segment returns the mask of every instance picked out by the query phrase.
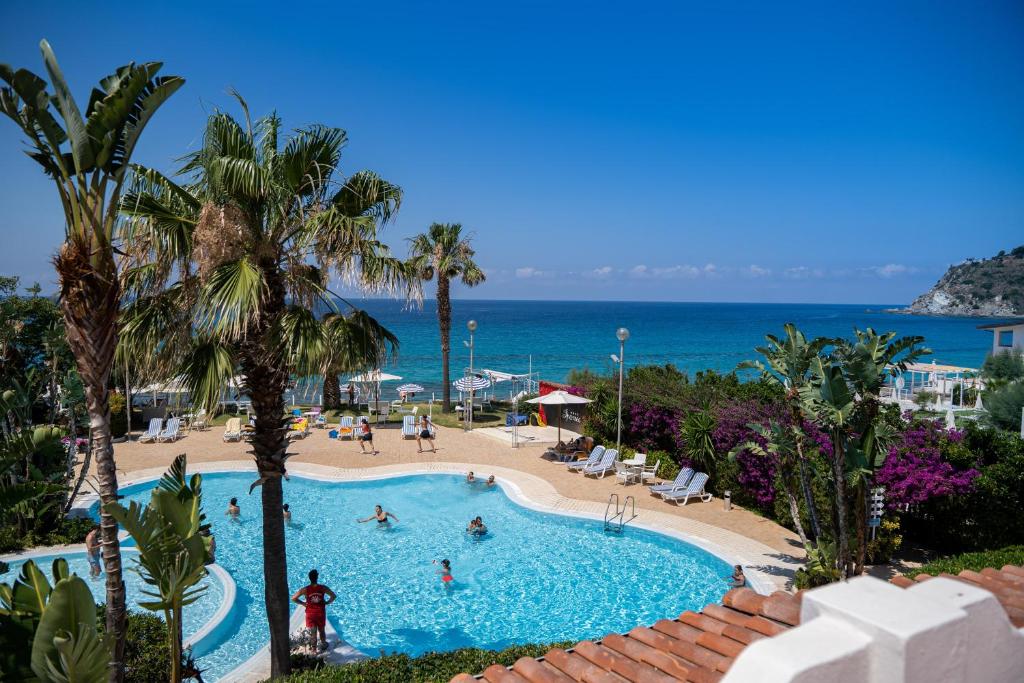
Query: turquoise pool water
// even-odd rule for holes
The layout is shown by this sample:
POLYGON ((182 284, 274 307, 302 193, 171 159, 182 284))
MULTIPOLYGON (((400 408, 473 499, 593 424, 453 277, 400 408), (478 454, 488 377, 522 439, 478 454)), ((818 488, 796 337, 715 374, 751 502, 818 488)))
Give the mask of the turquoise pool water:
MULTIPOLYGON (((663 535, 628 527, 622 535, 604 532, 603 523, 528 510, 511 501, 501 490, 472 486, 453 475, 421 475, 361 482, 325 483, 293 476, 285 485, 285 497, 295 516, 286 534, 290 590, 306 585, 308 569, 318 568, 322 580, 340 596, 327 612, 339 635, 368 655, 396 651, 412 654, 470 646, 498 648, 518 643, 579 639, 619 632, 719 600, 725 592, 729 565, 697 547, 663 535), (358 525, 355 518, 369 516, 378 502, 401 520, 385 530, 373 522, 358 525), (455 581, 449 590, 443 586, 431 560, 450 558, 455 581), (464 529, 469 518, 481 515, 490 532, 478 541, 466 536, 464 529)), ((258 651, 268 640, 263 599, 260 496, 247 494, 252 474, 205 474, 203 485, 206 511, 217 539, 217 561, 233 576, 238 590, 236 606, 226 625, 199 657, 209 680, 216 680, 258 651), (238 496, 243 515, 237 523, 223 516, 229 497, 238 496)), ((146 500, 152 483, 125 488, 126 498, 146 500)))
MULTIPOLYGON (((202 584, 207 586, 205 593, 193 604, 185 608, 183 616, 183 634, 186 640, 210 620, 221 604, 224 594, 224 588, 214 575, 208 575, 202 584)), ((105 578, 102 574, 96 578, 90 578, 88 562, 84 552, 76 553, 60 553, 32 558, 52 583, 52 563, 55 558, 62 557, 68 561, 70 570, 85 580, 97 602, 105 602, 105 578)), ((138 606, 138 601, 151 599, 141 593, 142 589, 147 588, 139 575, 131 569, 135 564, 136 553, 129 546, 123 546, 125 552, 123 557, 126 570, 123 574, 127 593, 127 603, 130 609, 142 612, 147 612, 138 606)), ((0 582, 11 584, 20 573, 24 560, 10 562, 10 571, 0 576, 0 582)))

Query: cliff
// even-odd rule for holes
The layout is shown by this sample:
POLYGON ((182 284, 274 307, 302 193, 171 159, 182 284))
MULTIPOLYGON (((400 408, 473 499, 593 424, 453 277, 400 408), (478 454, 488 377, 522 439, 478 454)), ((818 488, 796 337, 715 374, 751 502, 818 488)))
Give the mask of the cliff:
POLYGON ((980 260, 970 259, 960 264, 951 266, 938 282, 926 293, 916 298, 909 307, 908 312, 921 314, 990 317, 1024 315, 1024 246, 1020 246, 1007 253, 1001 252, 995 257, 980 260))

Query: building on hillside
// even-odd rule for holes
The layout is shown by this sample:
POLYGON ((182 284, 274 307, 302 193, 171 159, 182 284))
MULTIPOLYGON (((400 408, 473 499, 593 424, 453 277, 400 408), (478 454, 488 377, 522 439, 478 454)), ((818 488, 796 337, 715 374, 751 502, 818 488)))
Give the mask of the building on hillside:
POLYGON ((1017 319, 1002 322, 983 325, 978 326, 978 329, 993 331, 993 339, 992 354, 1009 351, 1024 352, 1024 319, 1017 319))

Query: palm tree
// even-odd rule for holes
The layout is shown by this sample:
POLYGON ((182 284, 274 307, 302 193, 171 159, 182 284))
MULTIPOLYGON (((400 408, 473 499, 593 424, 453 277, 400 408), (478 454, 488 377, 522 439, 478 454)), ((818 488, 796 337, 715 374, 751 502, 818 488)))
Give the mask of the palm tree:
POLYGON ((443 412, 451 412, 450 353, 451 308, 450 291, 451 280, 459 279, 465 286, 472 287, 485 281, 485 274, 472 258, 476 254, 470 244, 471 237, 462 238, 462 224, 433 223, 426 232, 409 239, 410 245, 409 264, 416 275, 425 282, 437 277, 436 297, 442 356, 443 412))
POLYGON ((857 538, 857 552, 853 574, 863 573, 867 549, 867 502, 868 488, 874 473, 883 463, 888 452, 888 447, 895 437, 879 418, 881 403, 880 397, 882 388, 891 372, 902 373, 912 363, 932 351, 922 346, 924 338, 920 336, 897 337, 895 332, 877 333, 872 327, 865 330, 856 329, 854 342, 844 340, 837 345, 836 353, 848 382, 858 397, 855 432, 858 446, 855 452, 857 457, 852 464, 856 476, 854 486, 854 515, 857 538))
MULTIPOLYGON (((817 338, 808 342, 804 334, 792 323, 785 323, 784 328, 785 336, 781 339, 773 335, 766 335, 766 345, 754 348, 765 359, 740 362, 738 369, 756 369, 761 376, 782 386, 790 415, 790 437, 780 440, 784 448, 787 444, 793 446, 802 492, 815 541, 821 534, 819 518, 812 492, 804 447, 804 437, 802 428, 803 416, 801 408, 800 391, 810 380, 811 364, 824 348, 836 342, 830 338, 817 338)), ((806 545, 806 537, 798 516, 793 519, 799 534, 806 545)))
MULTIPOLYGON (((54 181, 65 215, 65 240, 54 260, 60 283, 60 303, 67 330, 68 341, 85 388, 87 409, 92 426, 99 492, 103 503, 116 501, 118 489, 109 422, 108 383, 118 337, 117 319, 121 297, 114 245, 115 219, 128 165, 145 127, 162 104, 185 82, 178 76, 158 77, 161 62, 124 65, 93 88, 84 116, 72 95, 49 44, 43 39, 40 46, 53 91, 48 93, 44 79, 27 70, 0 65, 0 76, 8 86, 0 89, 0 110, 17 124, 29 141, 29 156, 42 166, 44 173, 54 181)), ((115 646, 110 665, 110 681, 121 681, 126 617, 117 522, 107 512, 101 512, 102 551, 106 574, 106 632, 115 636, 115 646)))
POLYGON ((279 141, 280 118, 272 114, 251 123, 245 101, 238 97, 246 116, 242 124, 222 111, 209 116, 201 148, 185 158, 181 185, 152 169, 136 168, 134 184, 122 203, 133 266, 127 276, 131 300, 124 313, 123 352, 135 358, 153 358, 151 371, 164 377, 183 376, 194 398, 212 412, 227 381, 238 372, 256 413, 252 443, 262 500, 265 601, 270 629, 271 676, 281 676, 289 672, 289 611, 281 480, 286 472, 287 422, 284 416, 284 394, 292 374, 304 374, 323 361, 325 342, 350 344, 347 355, 375 365, 395 350, 398 341, 371 317, 357 311, 342 314, 326 286, 331 270, 355 286, 376 291, 415 291, 417 283, 406 278, 406 268, 377 238, 378 227, 392 218, 400 203, 401 189, 366 170, 335 182, 346 134, 340 129, 317 125, 302 128, 279 141))

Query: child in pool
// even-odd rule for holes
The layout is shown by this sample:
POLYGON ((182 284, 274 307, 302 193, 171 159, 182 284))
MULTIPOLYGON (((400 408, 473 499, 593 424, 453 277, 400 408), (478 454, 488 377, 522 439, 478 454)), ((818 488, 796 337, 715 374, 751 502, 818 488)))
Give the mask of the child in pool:
MULTIPOLYGON (((447 588, 448 588, 453 580, 454 580, 451 571, 451 563, 447 558, 440 561, 441 569, 437 570, 437 573, 441 575, 441 580, 447 588)), ((438 564, 437 560, 433 560, 432 564, 438 564)))

